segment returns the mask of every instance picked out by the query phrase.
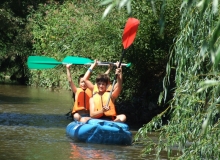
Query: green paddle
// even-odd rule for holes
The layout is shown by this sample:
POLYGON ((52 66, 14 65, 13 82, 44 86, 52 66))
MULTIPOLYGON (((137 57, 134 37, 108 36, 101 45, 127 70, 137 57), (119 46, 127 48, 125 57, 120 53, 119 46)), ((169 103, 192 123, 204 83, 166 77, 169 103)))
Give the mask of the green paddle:
MULTIPOLYGON (((27 62, 28 68, 31 69, 50 69, 56 67, 57 65, 66 64, 84 65, 91 65, 94 61, 88 58, 81 57, 69 56, 65 57, 62 62, 60 62, 53 58, 42 56, 29 56, 27 62)), ((115 63, 109 62, 98 62, 98 65, 107 65, 111 64, 116 65, 115 63)), ((131 64, 129 63, 127 64, 123 63, 122 66, 130 67, 131 64)))

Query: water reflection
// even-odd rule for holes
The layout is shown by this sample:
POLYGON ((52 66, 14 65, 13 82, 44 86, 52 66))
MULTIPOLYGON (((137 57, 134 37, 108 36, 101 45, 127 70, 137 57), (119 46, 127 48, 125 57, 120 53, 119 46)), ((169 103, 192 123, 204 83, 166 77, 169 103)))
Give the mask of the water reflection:
POLYGON ((109 152, 105 152, 101 150, 93 148, 94 147, 89 146, 85 147, 86 146, 80 146, 79 144, 77 145, 73 143, 71 143, 71 154, 70 159, 75 159, 73 160, 80 159, 89 159, 87 160, 99 159, 112 160, 116 159, 115 157, 115 153, 109 152))
POLYGON ((78 160, 88 160, 92 159, 111 160, 125 160, 123 159, 130 160, 136 159, 139 160, 154 159, 154 157, 141 157, 140 154, 140 148, 136 146, 123 146, 111 145, 93 144, 89 144, 76 142, 72 142, 70 143, 71 147, 71 152, 70 159, 73 160, 77 159, 78 160))

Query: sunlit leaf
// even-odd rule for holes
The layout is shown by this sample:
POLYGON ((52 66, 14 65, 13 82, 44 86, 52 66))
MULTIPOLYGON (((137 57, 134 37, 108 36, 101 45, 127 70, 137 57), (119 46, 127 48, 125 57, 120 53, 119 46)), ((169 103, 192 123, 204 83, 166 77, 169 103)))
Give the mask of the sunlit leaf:
POLYGON ((121 0, 119 4, 119 9, 120 9, 126 5, 128 1, 131 1, 129 0, 121 0))
POLYGON ((200 84, 203 84, 201 85, 205 84, 212 85, 216 85, 220 83, 220 81, 212 80, 206 80, 200 84))
POLYGON ((216 68, 220 63, 220 46, 219 44, 217 51, 216 50, 215 55, 214 64, 216 68))
POLYGON ((187 6, 187 7, 191 7, 191 6, 195 0, 184 0, 181 5, 180 10, 184 7, 187 6))
POLYGON ((131 14, 131 0, 129 0, 127 3, 127 10, 128 14, 131 14))
POLYGON ((201 0, 197 5, 197 7, 201 8, 204 4, 205 0, 201 0))
POLYGON ((161 104, 163 97, 163 92, 161 92, 158 99, 158 103, 161 104))
POLYGON ((213 0, 212 9, 213 7, 213 14, 216 14, 218 11, 218 5, 219 1, 218 3, 219 0, 213 0))
POLYGON ((206 42, 204 42, 200 50, 200 54, 204 59, 205 57, 205 53, 207 52, 208 46, 206 42))
POLYGON ((220 20, 219 20, 217 25, 214 31, 210 41, 211 41, 210 44, 212 48, 219 37, 220 35, 220 20))
POLYGON ((103 14, 102 18, 105 18, 109 13, 114 6, 113 4, 110 4, 105 10, 103 14))
MULTIPOLYGON (((209 0, 204 0, 200 1, 197 5, 200 9, 201 7, 201 13, 203 13, 204 13, 208 6, 209 0)), ((201 14, 201 15, 202 15, 203 14, 201 14)))

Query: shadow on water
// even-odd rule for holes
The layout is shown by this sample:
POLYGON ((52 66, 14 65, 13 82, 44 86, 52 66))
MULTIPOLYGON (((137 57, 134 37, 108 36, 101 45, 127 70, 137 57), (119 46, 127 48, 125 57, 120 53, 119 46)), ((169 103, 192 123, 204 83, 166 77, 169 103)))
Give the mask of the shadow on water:
POLYGON ((48 114, 42 115, 38 114, 29 114, 11 113, 0 113, 0 125, 11 126, 30 126, 42 128, 52 128, 59 127, 64 128, 71 121, 66 118, 65 115, 59 115, 61 114, 53 115, 48 114))
POLYGON ((35 97, 37 98, 22 97, 15 96, 11 96, 0 94, 0 104, 11 104, 26 103, 30 103, 40 101, 44 100, 42 99, 44 98, 35 97))

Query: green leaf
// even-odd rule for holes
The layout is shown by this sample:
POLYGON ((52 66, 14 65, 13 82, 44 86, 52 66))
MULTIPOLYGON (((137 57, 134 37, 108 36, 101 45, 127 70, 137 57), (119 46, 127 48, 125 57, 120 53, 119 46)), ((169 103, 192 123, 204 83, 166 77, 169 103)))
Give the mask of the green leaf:
POLYGON ((131 0, 129 0, 127 4, 127 13, 130 14, 131 14, 131 0))
POLYGON ((220 60, 220 46, 219 44, 217 51, 213 54, 215 55, 214 59, 214 63, 215 67, 219 66, 220 60))
POLYGON ((121 0, 119 4, 119 9, 120 9, 126 5, 130 0, 121 0))
POLYGON ((105 10, 103 14, 102 19, 104 19, 109 13, 114 6, 113 4, 110 4, 105 10))
POLYGON ((219 1, 218 3, 219 0, 213 0, 212 8, 213 12, 213 14, 216 14, 218 11, 218 5, 219 1))
POLYGON ((220 35, 220 20, 219 20, 217 25, 213 33, 210 41, 211 49, 214 50, 214 45, 219 37, 220 35))

